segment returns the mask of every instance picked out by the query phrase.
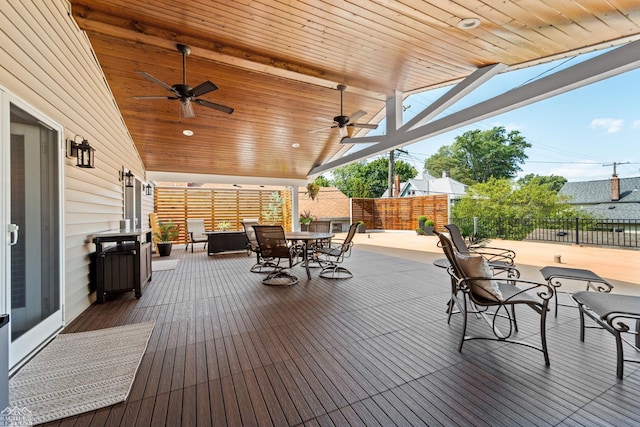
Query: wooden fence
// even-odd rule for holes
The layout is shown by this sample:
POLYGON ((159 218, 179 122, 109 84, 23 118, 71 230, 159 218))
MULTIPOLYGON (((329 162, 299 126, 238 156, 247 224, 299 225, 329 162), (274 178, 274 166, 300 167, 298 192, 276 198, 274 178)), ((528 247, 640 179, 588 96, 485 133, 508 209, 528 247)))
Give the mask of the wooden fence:
POLYGON ((392 230, 415 230, 418 226, 418 217, 422 215, 434 221, 436 230, 442 230, 444 225, 448 224, 448 195, 432 195, 430 196, 423 196, 377 199, 364 199, 356 198, 352 199, 352 218, 353 222, 364 221, 367 229, 392 230))
POLYGON ((227 190, 200 188, 156 187, 155 191, 154 210, 158 221, 172 220, 179 228, 180 233, 176 243, 187 243, 186 219, 201 218, 205 220, 205 230, 218 230, 218 224, 222 221, 228 221, 231 225, 230 230, 243 230, 242 220, 246 218, 258 218, 261 223, 277 223, 283 225, 286 230, 292 230, 291 205, 291 194, 289 190, 253 190, 249 189, 227 190), (271 197, 274 192, 279 194, 284 201, 281 221, 272 221, 269 217, 270 207, 273 203, 271 197))

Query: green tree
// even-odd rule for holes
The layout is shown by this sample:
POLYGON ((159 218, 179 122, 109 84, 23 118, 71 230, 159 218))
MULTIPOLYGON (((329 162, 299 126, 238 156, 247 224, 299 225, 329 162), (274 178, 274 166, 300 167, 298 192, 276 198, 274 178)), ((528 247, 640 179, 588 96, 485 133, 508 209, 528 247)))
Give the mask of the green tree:
POLYGON ((444 171, 448 171, 451 177, 455 178, 460 176, 458 169, 459 162, 454 157, 451 146, 441 146, 436 153, 425 160, 424 169, 426 172, 435 177, 440 177, 444 171))
POLYGON ((528 174, 518 180, 518 184, 522 185, 531 183, 535 183, 539 185, 546 186, 550 189, 556 192, 559 192, 567 181, 567 179, 561 176, 552 175, 548 176, 543 176, 535 174, 528 174))
POLYGON ((331 187, 331 183, 330 183, 329 179, 328 179, 322 175, 319 175, 313 182, 321 187, 331 187))
POLYGON ((486 182, 491 178, 513 178, 521 170, 520 166, 528 157, 525 153, 525 149, 532 147, 518 131, 507 132, 502 126, 483 131, 478 129, 469 131, 455 138, 454 143, 448 148, 442 148, 435 154, 425 161, 425 170, 431 175, 440 176, 445 168, 449 169, 452 178, 469 185, 486 182))
MULTIPOLYGON (((332 184, 349 197, 353 197, 374 198, 379 197, 384 193, 388 186, 388 176, 389 158, 379 158, 370 162, 363 161, 350 164, 340 168, 333 170, 333 177, 332 184)), ((413 166, 401 160, 395 160, 394 165, 395 173, 400 176, 400 181, 405 181, 416 176, 418 172, 413 166)))
MULTIPOLYGON (((568 204, 566 199, 548 185, 539 183, 534 180, 524 183, 514 183, 507 179, 490 178, 487 182, 474 184, 467 189, 467 194, 452 207, 452 216, 456 218, 465 218, 480 217, 484 220, 494 220, 508 218, 564 218, 577 216, 578 212, 568 204)), ((579 215, 584 217, 584 212, 579 215)))

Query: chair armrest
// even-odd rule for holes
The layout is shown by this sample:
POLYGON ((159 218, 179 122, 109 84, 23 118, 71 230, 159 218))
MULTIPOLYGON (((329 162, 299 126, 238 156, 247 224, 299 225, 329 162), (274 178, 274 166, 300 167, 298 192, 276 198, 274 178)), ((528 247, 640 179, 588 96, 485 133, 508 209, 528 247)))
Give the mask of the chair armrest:
POLYGON ((517 299, 524 294, 531 296, 530 292, 534 291, 541 300, 548 300, 552 298, 554 294, 554 290, 553 286, 546 282, 539 282, 522 279, 513 279, 501 280, 495 277, 466 277, 457 279, 458 285, 460 289, 466 292, 470 292, 470 287, 468 282, 479 280, 495 280, 500 282, 500 284, 513 286, 517 291, 500 302, 508 304, 512 301, 517 299))
POLYGON ((470 252, 474 254, 478 254, 482 256, 489 262, 497 262, 512 266, 514 265, 515 252, 508 250, 504 250, 500 249, 492 251, 493 248, 486 248, 482 248, 482 250, 470 250, 470 252), (485 249, 490 249, 486 251, 485 249))

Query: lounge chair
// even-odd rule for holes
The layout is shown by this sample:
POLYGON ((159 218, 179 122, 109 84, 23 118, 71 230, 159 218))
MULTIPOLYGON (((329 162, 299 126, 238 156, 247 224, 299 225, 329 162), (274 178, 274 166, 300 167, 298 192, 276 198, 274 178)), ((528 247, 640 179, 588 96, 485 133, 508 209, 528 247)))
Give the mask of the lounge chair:
POLYGON ((585 338, 585 315, 591 318, 602 328, 614 335, 616 342, 617 366, 617 376, 619 380, 623 378, 624 361, 640 363, 639 359, 624 358, 623 342, 627 344, 634 349, 636 353, 640 352, 640 297, 636 296, 624 295, 601 292, 580 291, 572 294, 573 299, 577 302, 580 312, 580 340, 584 342, 585 338), (634 342, 628 341, 623 334, 636 337, 634 342), (631 326, 635 322, 635 330, 631 326))
POLYGON ((536 349, 542 352, 546 366, 550 365, 546 339, 546 319, 549 302, 554 293, 553 287, 547 283, 540 283, 519 279, 509 278, 502 280, 498 279, 492 272, 488 262, 482 256, 475 254, 464 255, 458 252, 451 241, 443 234, 439 234, 440 244, 450 264, 448 271, 457 286, 456 291, 451 296, 463 317, 463 322, 459 347, 460 352, 465 341, 477 339, 492 340, 517 344, 536 349), (529 342, 512 339, 513 334, 518 332, 515 309, 516 306, 527 306, 540 315, 540 324, 541 346, 529 342), (470 311, 486 322, 493 335, 467 335, 468 314, 470 311), (499 318, 506 318, 509 329, 504 333, 498 329, 499 318))
POLYGON ((484 245, 477 246, 471 245, 467 245, 458 227, 454 224, 448 224, 444 226, 448 231, 452 242, 459 253, 467 255, 474 254, 478 254, 485 258, 495 274, 504 273, 508 276, 518 278, 520 272, 515 268, 515 258, 516 254, 513 250, 502 248, 491 247, 484 245))

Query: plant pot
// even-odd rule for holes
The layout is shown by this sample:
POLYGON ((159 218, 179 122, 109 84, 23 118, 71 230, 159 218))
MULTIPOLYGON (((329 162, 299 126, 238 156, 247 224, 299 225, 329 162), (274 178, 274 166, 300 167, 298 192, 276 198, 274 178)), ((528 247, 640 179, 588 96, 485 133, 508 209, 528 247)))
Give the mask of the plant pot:
POLYGON ((364 224, 359 224, 357 227, 357 232, 360 233, 365 233, 366 231, 366 225, 364 224))
POLYGON ((309 224, 301 224, 301 231, 309 231, 309 224))
POLYGON ((423 226, 422 228, 424 232, 425 235, 434 235, 434 226, 423 226))
POLYGON ((423 231, 425 226, 426 220, 422 221, 419 221, 419 228, 423 229, 423 231))
POLYGON ((157 247, 159 256, 170 256, 172 248, 172 243, 157 243, 157 247))

